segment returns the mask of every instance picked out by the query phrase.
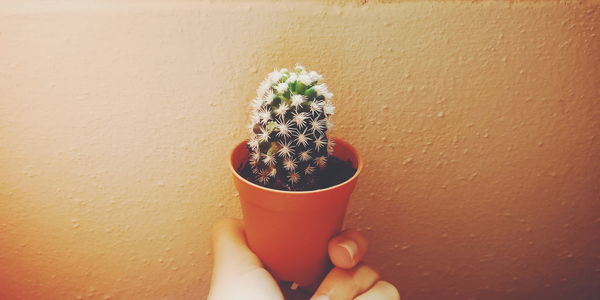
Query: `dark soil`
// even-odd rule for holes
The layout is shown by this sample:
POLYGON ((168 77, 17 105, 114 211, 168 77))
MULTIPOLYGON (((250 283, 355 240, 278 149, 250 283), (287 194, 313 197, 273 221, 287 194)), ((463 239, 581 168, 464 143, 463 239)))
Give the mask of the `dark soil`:
MULTIPOLYGON (((313 188, 302 188, 300 185, 295 191, 306 191, 323 189, 331 187, 341 183, 351 178, 356 173, 356 169, 352 165, 351 160, 344 161, 334 156, 329 156, 328 159, 327 166, 319 172, 316 182, 313 186, 313 188)), ((247 163, 237 169, 238 174, 250 182, 263 186, 255 180, 250 167, 247 163)), ((274 189, 287 191, 288 190, 271 185, 266 187, 274 189)))

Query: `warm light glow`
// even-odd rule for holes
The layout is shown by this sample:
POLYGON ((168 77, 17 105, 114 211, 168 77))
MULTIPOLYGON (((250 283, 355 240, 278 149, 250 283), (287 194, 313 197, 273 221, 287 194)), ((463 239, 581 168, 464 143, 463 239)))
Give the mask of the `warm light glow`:
MULTIPOLYGON (((25 0, 0 2, 0 299, 204 299, 208 290, 212 254, 209 240, 211 224, 225 216, 241 216, 226 157, 233 146, 247 137, 248 114, 258 84, 272 69, 299 63, 326 76, 328 90, 335 94, 335 135, 355 145, 366 163, 351 201, 345 224, 366 233, 372 245, 367 260, 381 269, 382 277, 398 286, 404 299, 481 299, 599 299, 598 281, 600 167, 600 59, 600 18, 598 1, 361 1, 311 1, 305 2, 245 1, 60 1, 45 2, 25 0)), ((295 122, 311 123, 299 117, 295 122)))

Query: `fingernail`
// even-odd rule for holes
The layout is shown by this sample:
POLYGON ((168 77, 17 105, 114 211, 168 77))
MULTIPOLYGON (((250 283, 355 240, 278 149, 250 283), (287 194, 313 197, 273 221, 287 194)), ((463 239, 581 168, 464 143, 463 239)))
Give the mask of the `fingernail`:
POLYGON ((338 245, 345 249, 348 253, 350 257, 352 262, 355 263, 355 257, 357 253, 358 249, 358 246, 355 241, 351 240, 347 240, 345 241, 338 244, 338 245))
POLYGON ((326 295, 319 295, 321 296, 311 298, 311 300, 330 300, 330 297, 326 295))

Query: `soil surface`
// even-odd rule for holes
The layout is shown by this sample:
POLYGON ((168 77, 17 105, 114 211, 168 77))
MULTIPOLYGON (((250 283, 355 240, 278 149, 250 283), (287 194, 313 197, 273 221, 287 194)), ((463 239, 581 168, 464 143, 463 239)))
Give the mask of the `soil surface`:
MULTIPOLYGON (((344 161, 332 155, 328 157, 327 167, 320 171, 316 179, 316 183, 310 188, 299 186, 295 191, 306 191, 323 189, 331 187, 341 183, 351 178, 356 173, 356 169, 352 165, 351 160, 344 161)), ((247 180, 258 185, 264 186, 256 181, 253 174, 250 166, 246 163, 237 170, 238 174, 247 180)), ((287 189, 276 187, 278 186, 270 185, 267 188, 287 191, 287 189)))

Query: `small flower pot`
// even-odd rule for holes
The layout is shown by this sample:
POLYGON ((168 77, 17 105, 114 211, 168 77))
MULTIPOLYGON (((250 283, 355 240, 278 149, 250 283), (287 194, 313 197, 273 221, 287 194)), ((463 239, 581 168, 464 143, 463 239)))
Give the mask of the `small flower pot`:
POLYGON ((322 278, 330 265, 327 249, 328 240, 341 230, 349 198, 355 186, 362 167, 362 161, 357 151, 351 145, 337 138, 333 156, 345 161, 350 160, 356 171, 351 178, 337 185, 323 189, 311 191, 283 191, 266 188, 250 182, 236 172, 247 162, 248 154, 245 141, 235 147, 230 156, 230 164, 235 186, 239 193, 248 245, 277 280, 294 282, 301 286, 310 286, 322 278))

